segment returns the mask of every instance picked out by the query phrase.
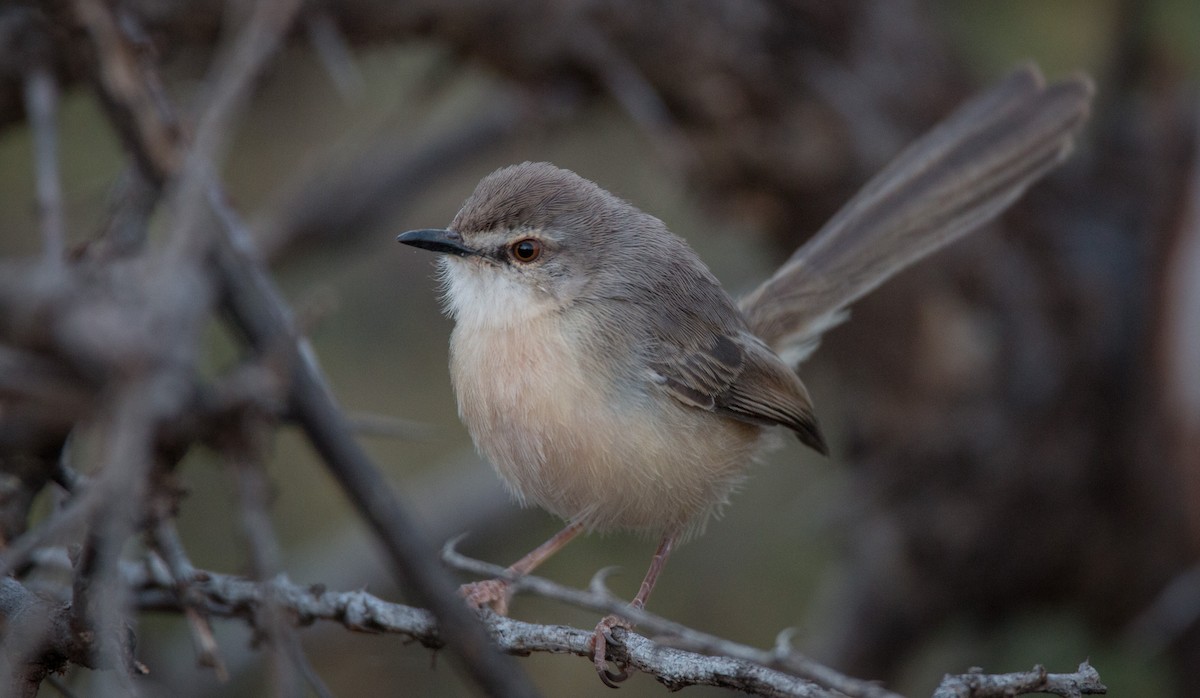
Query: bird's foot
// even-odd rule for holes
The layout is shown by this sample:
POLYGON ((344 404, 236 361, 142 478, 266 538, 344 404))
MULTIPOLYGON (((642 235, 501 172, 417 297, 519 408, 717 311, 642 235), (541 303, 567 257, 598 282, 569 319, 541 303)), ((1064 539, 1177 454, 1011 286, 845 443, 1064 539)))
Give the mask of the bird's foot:
POLYGON ((593 654, 593 662, 600 679, 603 683, 611 688, 618 688, 618 684, 629 678, 631 672, 625 667, 620 667, 618 673, 610 670, 606 654, 608 643, 621 644, 613 638, 612 631, 615 627, 630 630, 634 627, 630 622, 615 615, 609 615, 602 619, 596 626, 592 640, 593 654))
POLYGON ((459 588, 459 593, 467 602, 471 606, 477 609, 485 607, 489 607, 499 615, 506 616, 509 602, 512 596, 511 582, 504 579, 492 579, 464 584, 459 588))

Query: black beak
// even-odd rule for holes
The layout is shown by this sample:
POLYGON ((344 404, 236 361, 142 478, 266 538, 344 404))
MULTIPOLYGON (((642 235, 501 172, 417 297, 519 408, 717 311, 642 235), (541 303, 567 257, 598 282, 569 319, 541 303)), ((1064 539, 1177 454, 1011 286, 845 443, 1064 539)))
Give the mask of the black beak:
POLYGON ((397 241, 404 244, 431 251, 455 255, 462 257, 477 255, 477 251, 465 245, 460 234, 454 231, 442 229, 420 229, 406 232, 398 236, 397 241))

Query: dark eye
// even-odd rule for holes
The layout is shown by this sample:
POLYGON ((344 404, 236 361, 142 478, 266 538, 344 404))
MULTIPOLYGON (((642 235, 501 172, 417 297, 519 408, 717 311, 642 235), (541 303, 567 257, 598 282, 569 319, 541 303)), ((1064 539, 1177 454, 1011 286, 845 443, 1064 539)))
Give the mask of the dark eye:
POLYGON ((539 257, 542 251, 542 244, 538 241, 534 239, 526 238, 513 243, 510 247, 510 253, 515 260, 525 263, 533 262, 539 257))

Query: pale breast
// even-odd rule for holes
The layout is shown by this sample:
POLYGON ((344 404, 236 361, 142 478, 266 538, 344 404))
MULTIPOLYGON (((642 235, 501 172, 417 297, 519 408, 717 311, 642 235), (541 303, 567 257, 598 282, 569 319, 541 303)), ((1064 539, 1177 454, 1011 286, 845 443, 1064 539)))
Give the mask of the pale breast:
MULTIPOLYGON (((636 393, 637 387, 615 385, 589 367, 588 348, 562 326, 561 317, 552 313, 529 319, 519 327, 458 323, 452 337, 451 366, 461 416, 482 454, 490 460, 509 487, 522 501, 532 502, 570 521, 582 521, 592 529, 623 528, 660 533, 671 528, 686 531, 696 528, 723 504, 757 450, 763 429, 685 407, 666 397, 636 393)), ((647 380, 645 390, 659 390, 647 380)))

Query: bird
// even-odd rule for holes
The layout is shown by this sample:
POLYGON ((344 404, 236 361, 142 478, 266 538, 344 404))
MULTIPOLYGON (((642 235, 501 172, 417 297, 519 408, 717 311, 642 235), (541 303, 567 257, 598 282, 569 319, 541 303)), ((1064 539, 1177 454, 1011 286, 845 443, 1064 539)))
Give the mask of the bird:
MULTIPOLYGON (((760 286, 734 301, 691 247, 658 219, 573 172, 544 162, 527 162, 499 169, 481 180, 448 227, 407 231, 397 241, 438 254, 445 312, 455 321, 450 343, 450 368, 460 416, 477 447, 520 503, 539 506, 567 522, 563 530, 508 568, 505 577, 466 584, 460 591, 471 605, 507 613, 512 578, 527 574, 582 532, 622 530, 655 536, 660 541, 631 607, 643 609, 674 547, 696 535, 724 507, 754 461, 786 430, 820 454, 829 453, 808 391, 795 370, 827 330, 846 319, 848 306, 908 265, 994 219, 1036 181, 1066 159, 1089 112, 1095 88, 1086 76, 1074 75, 1048 85, 1035 65, 1025 65, 964 105, 896 157, 760 286)), ((602 682, 615 688, 630 672, 609 667, 607 651, 616 630, 633 626, 615 613, 600 620, 592 635, 592 661, 602 682)))

